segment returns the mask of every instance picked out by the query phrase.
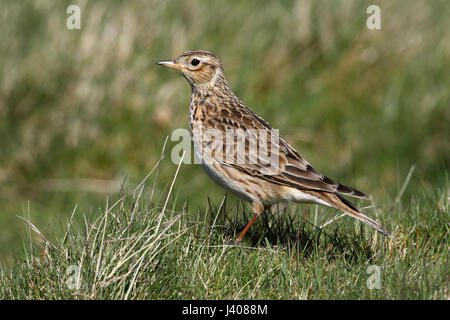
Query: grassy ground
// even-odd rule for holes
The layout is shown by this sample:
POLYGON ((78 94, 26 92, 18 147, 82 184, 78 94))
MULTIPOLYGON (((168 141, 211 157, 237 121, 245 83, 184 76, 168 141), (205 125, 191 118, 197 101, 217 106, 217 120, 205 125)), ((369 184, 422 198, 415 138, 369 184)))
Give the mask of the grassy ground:
POLYGON ((151 181, 139 185, 133 190, 123 190, 120 196, 108 199, 98 214, 89 216, 76 206, 58 233, 53 230, 47 234, 29 223, 29 237, 24 242, 24 254, 12 268, 2 269, 0 275, 0 297, 11 299, 340 299, 449 299, 448 268, 448 193, 444 190, 438 190, 433 194, 419 196, 406 205, 401 202, 390 207, 383 206, 369 209, 394 235, 389 239, 346 217, 320 228, 330 216, 330 210, 314 207, 303 211, 275 210, 258 221, 240 246, 229 245, 236 231, 250 219, 241 203, 232 206, 226 197, 219 204, 211 204, 205 212, 194 213, 187 208, 179 209, 171 187, 165 196, 154 194, 151 181), (375 269, 379 268, 379 282, 371 282, 375 269))
POLYGON ((174 297, 393 298, 448 298, 448 183, 450 102, 450 3, 445 0, 428 1, 414 0, 381 1, 382 30, 366 29, 367 8, 373 1, 350 0, 331 2, 326 0, 270 1, 236 1, 231 5, 217 1, 5 1, 0 2, 0 177, 0 251, 2 296, 9 297, 174 297), (227 78, 234 92, 269 122, 320 171, 334 179, 373 195, 378 207, 366 209, 395 234, 389 241, 345 217, 319 231, 309 223, 319 226, 337 214, 331 210, 291 206, 285 218, 261 220, 245 244, 254 249, 223 247, 227 240, 247 220, 245 206, 230 196, 215 219, 224 191, 213 184, 197 165, 182 165, 164 215, 160 214, 177 166, 168 159, 175 142, 168 140, 166 161, 152 175, 135 211, 133 190, 157 162, 166 137, 176 128, 187 128, 189 89, 184 79, 155 65, 156 61, 172 58, 189 49, 205 49, 215 52, 223 62, 227 78), (72 291, 64 285, 66 269, 82 263, 83 289, 72 291), (66 29, 66 7, 72 3, 81 6, 81 30, 66 29), (367 266, 380 265, 383 279, 381 290, 367 290, 367 266), (29 219, 48 239, 47 247, 32 230, 29 238, 28 224, 17 216, 29 219), (127 196, 105 216, 105 198, 110 208, 120 197, 122 186, 127 196), (276 223, 280 232, 272 234, 268 225, 276 223), (410 168, 415 169, 402 192, 410 168), (73 211, 72 225, 66 228, 73 211), (133 248, 133 237, 140 237, 133 248), (12 269, 18 276, 10 279, 12 269), (162 222, 156 233, 159 216, 162 222))

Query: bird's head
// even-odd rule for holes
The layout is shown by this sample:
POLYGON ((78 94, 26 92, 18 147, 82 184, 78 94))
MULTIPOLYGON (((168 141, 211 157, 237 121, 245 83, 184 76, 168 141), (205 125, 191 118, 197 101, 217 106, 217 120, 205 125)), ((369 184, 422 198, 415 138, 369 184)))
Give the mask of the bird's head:
POLYGON ((210 84, 213 85, 217 79, 224 79, 222 65, 219 59, 211 52, 199 50, 189 51, 172 60, 161 61, 157 64, 178 70, 179 70, 193 87, 197 87, 210 84))

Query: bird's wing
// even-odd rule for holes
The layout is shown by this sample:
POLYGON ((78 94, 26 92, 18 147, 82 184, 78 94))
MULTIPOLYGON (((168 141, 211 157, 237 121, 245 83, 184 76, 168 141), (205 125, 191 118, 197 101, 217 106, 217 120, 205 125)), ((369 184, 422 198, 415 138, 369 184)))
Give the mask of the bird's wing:
POLYGON ((265 121, 247 107, 239 109, 218 110, 216 114, 204 122, 206 131, 213 129, 221 133, 223 138, 203 139, 204 152, 210 152, 213 158, 225 165, 236 168, 242 172, 252 176, 258 176, 262 179, 278 184, 306 190, 314 190, 330 192, 361 198, 369 198, 365 194, 353 188, 338 183, 318 172, 283 138, 265 121), (216 143, 219 142, 220 148, 216 143))

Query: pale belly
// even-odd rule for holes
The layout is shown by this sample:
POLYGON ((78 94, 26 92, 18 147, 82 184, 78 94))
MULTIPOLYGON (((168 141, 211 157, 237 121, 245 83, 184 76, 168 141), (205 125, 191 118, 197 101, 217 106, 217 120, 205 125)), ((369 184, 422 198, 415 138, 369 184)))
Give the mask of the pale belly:
POLYGON ((231 180, 229 177, 230 169, 222 169, 220 163, 216 160, 211 157, 200 154, 198 146, 195 140, 193 138, 194 150, 197 158, 202 160, 200 165, 207 175, 216 183, 226 189, 230 191, 238 197, 248 201, 255 202, 259 202, 259 199, 258 199, 250 193, 245 191, 245 189, 242 184, 231 180))

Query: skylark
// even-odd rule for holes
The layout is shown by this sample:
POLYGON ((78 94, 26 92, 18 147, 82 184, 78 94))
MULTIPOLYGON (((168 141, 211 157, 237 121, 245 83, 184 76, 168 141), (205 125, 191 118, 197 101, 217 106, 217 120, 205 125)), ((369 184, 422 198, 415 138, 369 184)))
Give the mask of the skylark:
POLYGON ((225 79, 223 66, 217 56, 207 51, 196 50, 185 52, 176 59, 158 62, 158 64, 180 71, 192 88, 189 115, 189 128, 196 156, 202 161, 201 165, 209 177, 241 198, 251 202, 254 215, 237 238, 235 242, 240 242, 250 227, 259 216, 273 204, 284 201, 292 201, 300 203, 315 203, 335 208, 367 224, 387 236, 391 236, 379 223, 364 214, 342 195, 366 199, 367 195, 355 189, 336 182, 318 172, 283 138, 263 119, 256 114, 234 95, 225 79))

